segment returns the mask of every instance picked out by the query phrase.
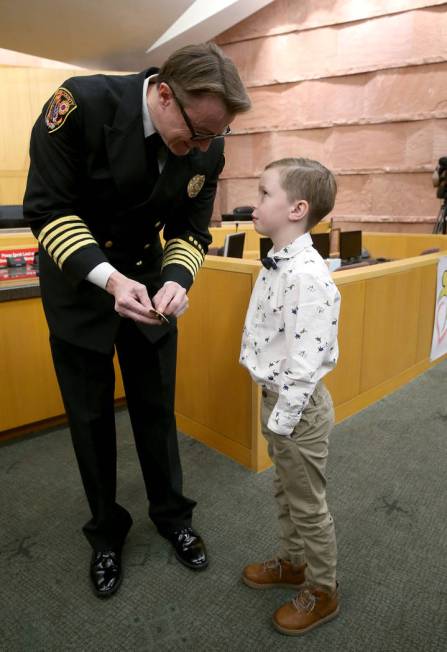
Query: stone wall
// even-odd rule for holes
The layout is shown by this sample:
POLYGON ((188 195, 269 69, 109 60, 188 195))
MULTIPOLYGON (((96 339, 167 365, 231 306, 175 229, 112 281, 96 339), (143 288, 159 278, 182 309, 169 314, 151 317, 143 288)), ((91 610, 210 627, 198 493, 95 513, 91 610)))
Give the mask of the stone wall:
POLYGON ((226 153, 227 163, 220 183, 213 219, 219 221, 221 213, 230 212, 235 206, 255 203, 258 177, 267 162, 284 156, 299 155, 318 159, 335 172, 340 190, 332 216, 343 229, 361 227, 365 230, 430 232, 440 207, 430 177, 440 156, 447 156, 447 2, 416 0, 364 0, 360 2, 340 0, 276 0, 271 4, 218 37, 216 41, 236 63, 253 99, 253 110, 234 121, 234 136, 227 139, 226 153))

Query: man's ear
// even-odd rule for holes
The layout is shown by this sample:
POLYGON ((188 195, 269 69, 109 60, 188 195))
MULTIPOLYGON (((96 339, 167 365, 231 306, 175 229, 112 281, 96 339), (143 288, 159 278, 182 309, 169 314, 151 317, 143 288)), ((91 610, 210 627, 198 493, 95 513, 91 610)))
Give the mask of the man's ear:
POLYGON ((159 104, 163 107, 169 106, 173 99, 172 92, 169 86, 165 82, 161 82, 157 88, 158 94, 159 104))
POLYGON ((290 220, 296 222, 300 221, 308 216, 309 210, 309 203, 305 200, 297 200, 292 207, 290 213, 290 220))

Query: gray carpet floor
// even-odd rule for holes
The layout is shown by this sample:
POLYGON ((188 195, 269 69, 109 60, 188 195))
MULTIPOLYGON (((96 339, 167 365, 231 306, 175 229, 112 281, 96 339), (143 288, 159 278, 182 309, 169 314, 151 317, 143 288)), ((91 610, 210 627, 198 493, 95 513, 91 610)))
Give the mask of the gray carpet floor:
POLYGON ((447 651, 447 403, 445 395, 447 362, 443 362, 405 387, 334 428, 329 463, 329 502, 337 526, 342 610, 339 618, 299 639, 281 636, 271 626, 271 612, 294 595, 287 590, 253 591, 240 583, 240 570, 246 563, 271 557, 275 553, 277 537, 276 513, 271 490, 272 472, 252 473, 188 437, 180 436, 186 494, 198 500, 194 524, 207 541, 211 562, 208 571, 194 574, 177 563, 167 542, 159 537, 147 517, 144 490, 125 409, 117 413, 119 440, 119 501, 133 512, 134 523, 124 553, 125 575, 121 590, 109 601, 99 601, 90 590, 88 578, 89 547, 79 530, 88 513, 67 429, 59 429, 0 446, 0 648, 1 652, 123 651, 267 651, 271 650, 397 652, 447 651))

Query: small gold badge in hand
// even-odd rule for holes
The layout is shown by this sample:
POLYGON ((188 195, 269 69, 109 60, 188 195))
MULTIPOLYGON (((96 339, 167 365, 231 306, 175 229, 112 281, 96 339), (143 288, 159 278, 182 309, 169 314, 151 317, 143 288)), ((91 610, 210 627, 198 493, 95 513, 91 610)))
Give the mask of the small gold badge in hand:
POLYGON ((157 319, 161 322, 169 323, 168 319, 165 315, 154 308, 151 308, 149 312, 151 317, 157 319))

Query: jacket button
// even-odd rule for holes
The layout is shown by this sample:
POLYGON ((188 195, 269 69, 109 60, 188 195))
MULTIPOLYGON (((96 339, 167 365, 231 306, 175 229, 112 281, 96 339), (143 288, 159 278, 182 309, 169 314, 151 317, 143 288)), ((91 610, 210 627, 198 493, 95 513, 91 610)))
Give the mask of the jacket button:
POLYGON ((150 247, 150 243, 148 243, 144 245, 144 249, 146 250, 150 247))
POLYGON ((144 263, 142 262, 144 261, 140 260, 136 262, 136 266, 140 266, 144 263))
POLYGON ((107 248, 111 248, 113 245, 113 241, 109 240, 107 241, 106 241, 104 245, 106 249, 107 248))

